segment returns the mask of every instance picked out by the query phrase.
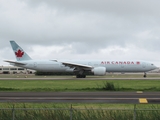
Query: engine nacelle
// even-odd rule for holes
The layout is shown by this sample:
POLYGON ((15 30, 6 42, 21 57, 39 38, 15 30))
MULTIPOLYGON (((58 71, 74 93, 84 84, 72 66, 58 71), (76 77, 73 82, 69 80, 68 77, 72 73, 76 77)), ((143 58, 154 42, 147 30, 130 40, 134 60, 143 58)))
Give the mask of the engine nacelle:
POLYGON ((101 75, 102 76, 106 74, 106 68, 104 67, 94 67, 96 68, 92 69, 92 71, 94 74, 95 75, 101 75))

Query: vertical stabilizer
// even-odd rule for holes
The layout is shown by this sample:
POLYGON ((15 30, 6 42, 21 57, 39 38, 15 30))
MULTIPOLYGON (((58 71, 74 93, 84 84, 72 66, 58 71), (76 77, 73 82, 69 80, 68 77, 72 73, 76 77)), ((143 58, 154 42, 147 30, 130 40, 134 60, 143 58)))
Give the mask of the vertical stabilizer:
POLYGON ((25 51, 14 41, 10 41, 10 43, 12 47, 14 53, 17 60, 17 61, 30 60, 31 60, 31 59, 25 51))

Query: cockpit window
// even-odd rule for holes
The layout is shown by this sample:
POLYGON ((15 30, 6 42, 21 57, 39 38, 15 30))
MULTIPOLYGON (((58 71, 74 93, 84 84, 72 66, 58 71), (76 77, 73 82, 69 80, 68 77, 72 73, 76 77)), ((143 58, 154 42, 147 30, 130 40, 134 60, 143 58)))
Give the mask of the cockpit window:
POLYGON ((155 64, 150 64, 153 66, 155 64))

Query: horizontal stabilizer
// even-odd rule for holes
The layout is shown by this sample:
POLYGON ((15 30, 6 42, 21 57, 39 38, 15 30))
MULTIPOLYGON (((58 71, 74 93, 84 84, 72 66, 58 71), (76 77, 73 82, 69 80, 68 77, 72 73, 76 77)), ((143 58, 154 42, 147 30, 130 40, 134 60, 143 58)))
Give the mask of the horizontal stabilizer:
POLYGON ((7 62, 13 64, 22 65, 26 65, 26 63, 17 62, 17 61, 4 60, 4 62, 7 62))

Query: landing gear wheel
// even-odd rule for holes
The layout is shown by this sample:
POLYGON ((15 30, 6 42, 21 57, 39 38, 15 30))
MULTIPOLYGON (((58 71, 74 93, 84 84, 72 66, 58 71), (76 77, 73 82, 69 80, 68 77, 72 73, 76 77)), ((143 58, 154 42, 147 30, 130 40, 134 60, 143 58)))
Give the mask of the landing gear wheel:
POLYGON ((86 75, 82 75, 84 79, 85 77, 86 79, 86 75))
POLYGON ((147 76, 147 74, 145 72, 143 77, 146 78, 147 76))
POLYGON ((76 75, 76 78, 86 78, 86 75, 78 75, 80 74, 76 75))

